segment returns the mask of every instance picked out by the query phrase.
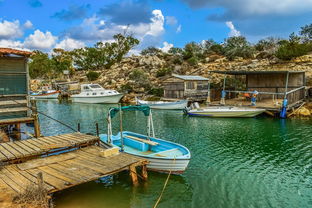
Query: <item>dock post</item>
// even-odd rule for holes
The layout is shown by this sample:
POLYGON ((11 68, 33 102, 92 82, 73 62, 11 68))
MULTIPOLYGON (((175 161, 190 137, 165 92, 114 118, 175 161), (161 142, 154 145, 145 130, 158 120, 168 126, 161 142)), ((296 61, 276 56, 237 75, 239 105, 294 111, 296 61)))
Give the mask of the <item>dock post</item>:
POLYGON ((147 172, 147 168, 146 164, 142 166, 142 176, 143 180, 147 181, 148 176, 147 172))
POLYGON ((80 123, 78 123, 77 126, 78 132, 80 132, 80 123))
POLYGON ((34 134, 35 138, 36 138, 40 137, 41 133, 40 130, 40 126, 37 110, 36 106, 36 102, 35 100, 31 100, 32 116, 34 119, 34 134))
POLYGON ((100 137, 99 136, 99 126, 97 122, 96 124, 96 136, 100 137))
POLYGON ((17 132, 16 135, 16 140, 20 140, 21 138, 21 124, 20 123, 16 123, 15 127, 17 132))
POLYGON ((136 170, 136 166, 134 165, 130 165, 129 168, 131 178, 134 186, 137 186, 138 184, 138 178, 136 170))

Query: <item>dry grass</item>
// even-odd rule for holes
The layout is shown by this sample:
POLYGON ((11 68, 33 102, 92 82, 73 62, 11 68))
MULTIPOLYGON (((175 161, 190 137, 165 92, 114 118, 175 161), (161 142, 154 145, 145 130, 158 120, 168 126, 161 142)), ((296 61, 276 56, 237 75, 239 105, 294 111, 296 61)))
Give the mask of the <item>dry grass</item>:
POLYGON ((50 197, 45 189, 40 185, 31 184, 29 185, 28 185, 23 193, 20 193, 15 196, 13 200, 17 207, 24 208, 49 208, 53 207, 52 203, 50 203, 50 197))

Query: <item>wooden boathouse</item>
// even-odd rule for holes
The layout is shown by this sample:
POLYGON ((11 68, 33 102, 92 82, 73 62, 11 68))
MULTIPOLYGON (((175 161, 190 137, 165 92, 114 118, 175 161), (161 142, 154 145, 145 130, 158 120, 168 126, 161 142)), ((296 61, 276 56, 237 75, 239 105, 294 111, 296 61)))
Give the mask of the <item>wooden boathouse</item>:
POLYGON ((171 99, 187 99, 191 101, 203 101, 207 99, 209 84, 209 79, 206 78, 201 76, 191 75, 181 75, 173 74, 172 76, 168 78, 163 81, 164 91, 164 99, 170 100, 171 99))
POLYGON ((0 208, 8 205, 5 203, 13 203, 12 206, 15 207, 14 202, 10 201, 17 196, 26 193, 29 188, 34 188, 40 192, 44 192, 50 194, 59 191, 106 176, 115 174, 124 170, 128 170, 134 184, 138 184, 138 176, 144 180, 147 180, 147 160, 124 153, 106 143, 101 142, 98 135, 95 136, 83 134, 78 131, 73 133, 46 137, 42 136, 40 132, 37 110, 34 106, 34 103, 30 106, 28 85, 29 83, 27 62, 31 53, 14 49, 0 48, 0 145, 0 208), (20 125, 24 123, 34 123, 35 132, 35 136, 25 139, 21 138, 20 125), (141 174, 137 173, 136 167, 141 167, 141 174), (12 135, 10 129, 15 129, 16 133, 12 135))
POLYGON ((250 100, 252 96, 256 96, 256 103, 255 107, 262 108, 272 111, 279 112, 283 104, 283 100, 286 98, 288 102, 287 108, 290 109, 298 106, 304 101, 305 97, 305 72, 301 71, 211 71, 215 73, 224 74, 224 84, 223 89, 226 93, 225 102, 228 105, 238 105, 247 106, 251 104, 250 100), (237 81, 235 86, 228 87, 231 89, 226 88, 228 76, 232 76, 237 81), (240 82, 240 85, 238 86, 237 82, 240 82))

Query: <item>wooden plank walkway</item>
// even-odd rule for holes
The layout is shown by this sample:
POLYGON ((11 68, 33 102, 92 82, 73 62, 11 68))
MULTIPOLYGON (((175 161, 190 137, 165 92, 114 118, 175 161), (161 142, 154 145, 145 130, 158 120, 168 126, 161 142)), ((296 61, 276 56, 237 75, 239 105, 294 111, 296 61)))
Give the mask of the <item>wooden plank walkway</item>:
POLYGON ((70 133, 72 134, 67 134, 56 136, 40 137, 40 138, 24 140, 16 141, 14 142, 0 143, 0 162, 11 163, 16 163, 20 162, 39 156, 45 155, 66 149, 70 149, 85 146, 94 144, 99 142, 99 138, 95 136, 78 133, 70 133))
MULTIPOLYGON (((50 193, 62 190, 70 187, 97 179, 105 176, 110 175, 126 170, 133 170, 137 166, 144 166, 148 163, 147 160, 124 153, 120 153, 106 158, 101 156, 100 152, 106 149, 94 145, 85 147, 69 152, 37 159, 30 160, 23 163, 4 166, 0 171, 0 193, 20 193, 24 192, 26 187, 38 184, 37 176, 41 171, 43 178, 43 187, 50 193)), ((130 171, 131 174, 134 171, 130 171)))

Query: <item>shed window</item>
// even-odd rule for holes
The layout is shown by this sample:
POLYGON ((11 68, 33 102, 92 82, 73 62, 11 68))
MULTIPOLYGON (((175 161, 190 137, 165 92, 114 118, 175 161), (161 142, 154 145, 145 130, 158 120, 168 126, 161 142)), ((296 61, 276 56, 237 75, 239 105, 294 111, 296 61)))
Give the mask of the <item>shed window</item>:
POLYGON ((195 89, 195 85, 194 82, 190 82, 190 81, 186 83, 186 89, 195 89))

